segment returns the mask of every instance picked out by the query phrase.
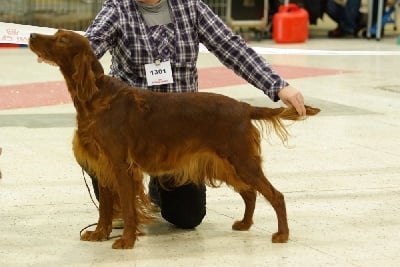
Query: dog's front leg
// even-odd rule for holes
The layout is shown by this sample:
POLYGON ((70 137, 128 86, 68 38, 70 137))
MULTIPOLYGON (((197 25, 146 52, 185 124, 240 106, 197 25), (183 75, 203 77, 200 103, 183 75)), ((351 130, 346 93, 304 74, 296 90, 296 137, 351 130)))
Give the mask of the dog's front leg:
POLYGON ((124 229, 121 238, 115 241, 112 246, 113 249, 129 249, 133 248, 136 240, 136 233, 138 225, 136 210, 137 200, 136 195, 137 197, 136 187, 134 182, 134 178, 130 176, 126 168, 125 170, 119 172, 117 176, 118 182, 118 189, 123 216, 124 222, 124 229))
POLYGON ((94 231, 87 231, 81 236, 81 240, 88 241, 100 241, 108 239, 109 236, 112 230, 112 222, 113 200, 113 195, 110 189, 99 185, 99 218, 97 226, 94 231))

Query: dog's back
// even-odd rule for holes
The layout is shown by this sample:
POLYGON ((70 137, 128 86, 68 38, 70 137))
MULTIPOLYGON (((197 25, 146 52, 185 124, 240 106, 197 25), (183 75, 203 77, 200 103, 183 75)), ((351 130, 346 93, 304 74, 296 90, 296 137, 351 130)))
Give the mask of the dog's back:
MULTIPOLYGON (((95 105, 105 107, 104 112, 100 115, 99 111, 94 115, 101 125, 112 125, 118 128, 129 127, 133 129, 126 138, 136 140, 139 144, 151 139, 154 144, 161 144, 167 151, 175 147, 190 144, 191 149, 203 149, 208 145, 212 147, 220 147, 220 154, 230 139, 235 144, 235 139, 250 133, 247 131, 256 131, 250 121, 260 121, 267 126, 271 126, 284 142, 287 137, 287 132, 282 120, 300 120, 305 118, 299 116, 294 108, 278 108, 256 107, 220 94, 210 93, 184 93, 180 94, 168 93, 158 93, 147 90, 134 88, 126 85, 120 86, 119 82, 114 78, 109 77, 110 81, 104 84, 109 88, 99 89, 104 94, 99 98, 99 102, 108 99, 105 103, 95 105), (111 89, 109 85, 118 85, 118 90, 111 89), (122 117, 121 113, 126 113, 122 117)), ((318 113, 319 109, 306 106, 307 115, 314 115, 318 113)), ((154 146, 150 151, 157 151, 154 146)))

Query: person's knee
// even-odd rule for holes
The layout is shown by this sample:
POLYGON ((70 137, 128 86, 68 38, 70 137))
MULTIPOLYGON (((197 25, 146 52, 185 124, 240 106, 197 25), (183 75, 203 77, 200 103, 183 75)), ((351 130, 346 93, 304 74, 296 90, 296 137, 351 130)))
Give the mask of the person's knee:
POLYGON ((179 228, 186 229, 192 229, 196 227, 201 224, 202 221, 206 214, 205 210, 201 213, 196 213, 190 212, 186 213, 174 214, 169 213, 164 210, 161 210, 161 214, 165 220, 179 228))
POLYGON ((206 188, 204 184, 199 186, 192 184, 188 184, 171 190, 169 189, 164 190, 160 186, 160 202, 161 214, 164 219, 180 228, 189 229, 197 227, 202 221, 206 214, 206 188))

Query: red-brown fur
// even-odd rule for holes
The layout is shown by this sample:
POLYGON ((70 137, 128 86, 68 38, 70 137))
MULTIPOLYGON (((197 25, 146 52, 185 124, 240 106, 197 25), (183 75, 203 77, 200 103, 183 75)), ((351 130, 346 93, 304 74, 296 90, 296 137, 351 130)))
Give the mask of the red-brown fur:
MULTIPOLYGON (((263 173, 261 166, 260 133, 251 121, 261 122, 265 128, 272 128, 284 142, 287 138, 287 132, 280 119, 297 120, 301 119, 293 108, 269 108, 255 107, 222 95, 210 93, 159 93, 131 87, 118 79, 105 75, 102 67, 92 50, 87 39, 79 34, 69 31, 60 30, 53 35, 31 34, 30 49, 40 57, 58 65, 65 79, 77 113, 77 127, 73 142, 73 149, 77 162, 87 167, 98 176, 100 187, 100 205, 98 225, 94 231, 87 231, 82 235, 81 240, 96 241, 103 240, 109 237, 111 231, 113 196, 116 192, 120 199, 125 225, 122 237, 114 242, 113 248, 132 248, 139 232, 139 226, 150 218, 147 207, 149 203, 145 193, 142 172, 152 175, 168 174, 175 178, 173 182, 176 186, 190 182, 214 185, 220 180, 233 187, 242 197, 245 203, 244 219, 235 222, 232 227, 235 230, 248 230, 253 223, 252 219, 255 207, 256 193, 259 192, 270 202, 276 213, 278 221, 278 230, 272 237, 272 242, 287 242, 289 235, 284 196, 271 185, 263 173)), ((319 109, 307 107, 307 115, 317 114, 319 109)))

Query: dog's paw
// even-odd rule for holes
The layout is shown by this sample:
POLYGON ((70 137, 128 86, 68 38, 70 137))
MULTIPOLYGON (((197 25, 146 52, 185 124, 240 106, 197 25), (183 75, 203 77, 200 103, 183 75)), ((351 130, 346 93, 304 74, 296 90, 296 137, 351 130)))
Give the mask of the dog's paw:
POLYGON ((232 229, 238 231, 244 231, 249 230, 252 224, 252 221, 251 223, 247 223, 242 221, 237 221, 232 225, 232 229))
POLYGON ((80 240, 85 241, 100 241, 107 240, 109 235, 102 231, 86 231, 81 235, 80 240))
POLYGON ((282 233, 278 232, 272 235, 272 243, 285 243, 287 242, 289 237, 289 233, 282 233))
POLYGON ((115 249, 132 249, 134 246, 135 240, 126 239, 120 238, 113 243, 112 248, 115 249))

